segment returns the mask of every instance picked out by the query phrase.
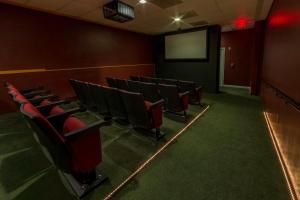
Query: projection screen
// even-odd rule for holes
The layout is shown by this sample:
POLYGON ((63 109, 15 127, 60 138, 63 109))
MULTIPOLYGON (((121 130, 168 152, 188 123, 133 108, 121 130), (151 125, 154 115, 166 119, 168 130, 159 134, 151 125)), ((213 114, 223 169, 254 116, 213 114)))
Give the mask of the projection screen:
POLYGON ((191 32, 179 34, 170 35, 166 35, 165 38, 165 59, 207 59, 207 30, 200 30, 202 31, 191 32))

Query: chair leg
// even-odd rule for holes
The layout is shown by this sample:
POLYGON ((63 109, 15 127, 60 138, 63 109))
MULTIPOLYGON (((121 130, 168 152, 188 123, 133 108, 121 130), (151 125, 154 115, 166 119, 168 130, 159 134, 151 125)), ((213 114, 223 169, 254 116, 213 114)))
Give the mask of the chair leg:
POLYGON ((184 110, 183 115, 185 121, 187 121, 187 115, 186 110, 184 110))
POLYGON ((160 128, 156 128, 155 131, 155 136, 157 141, 163 137, 165 135, 161 133, 160 128))
POLYGON ((103 175, 97 170, 95 170, 95 171, 88 174, 76 175, 75 176, 71 174, 65 173, 63 171, 63 174, 67 181, 70 185, 77 197, 80 199, 82 198, 94 189, 105 181, 109 178, 103 175))

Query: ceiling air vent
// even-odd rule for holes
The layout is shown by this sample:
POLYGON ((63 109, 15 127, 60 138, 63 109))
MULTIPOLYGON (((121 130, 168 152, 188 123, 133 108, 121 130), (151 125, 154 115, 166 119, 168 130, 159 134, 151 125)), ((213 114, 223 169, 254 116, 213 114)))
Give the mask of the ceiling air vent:
POLYGON ((173 6, 183 3, 183 1, 181 0, 150 0, 148 1, 158 6, 163 9, 166 9, 173 6))
POLYGON ((113 0, 113 1, 108 3, 103 6, 103 13, 105 18, 108 19, 122 23, 133 20, 135 16, 134 13, 134 8, 131 6, 121 1, 117 0, 113 0))

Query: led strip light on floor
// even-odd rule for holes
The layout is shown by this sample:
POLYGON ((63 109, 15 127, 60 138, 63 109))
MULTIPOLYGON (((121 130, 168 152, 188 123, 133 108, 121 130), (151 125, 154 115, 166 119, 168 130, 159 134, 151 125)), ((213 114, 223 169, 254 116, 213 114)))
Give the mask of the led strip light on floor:
POLYGON ((284 176, 289 190, 290 195, 292 200, 299 200, 299 197, 298 199, 297 194, 294 185, 294 179, 290 172, 289 168, 285 161, 284 157, 280 148, 279 142, 276 137, 274 133, 275 133, 274 129, 266 112, 263 112, 265 118, 269 131, 269 133, 276 151, 284 176))
POLYGON ((115 194, 132 179, 142 170, 153 160, 163 151, 175 140, 184 132, 204 114, 210 107, 209 105, 200 113, 191 121, 182 129, 165 144, 153 155, 148 159, 141 165, 137 168, 135 172, 134 172, 117 187, 109 194, 103 199, 105 200, 109 200, 115 194))

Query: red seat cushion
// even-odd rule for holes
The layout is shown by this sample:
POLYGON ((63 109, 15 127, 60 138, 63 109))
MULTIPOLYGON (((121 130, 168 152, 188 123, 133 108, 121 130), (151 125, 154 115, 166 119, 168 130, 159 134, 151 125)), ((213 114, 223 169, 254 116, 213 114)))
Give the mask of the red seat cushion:
POLYGON ((20 103, 28 103, 28 101, 23 95, 19 94, 18 93, 15 97, 15 100, 19 101, 17 102, 20 103))
POLYGON ((47 99, 43 100, 40 104, 40 106, 45 106, 51 104, 52 102, 47 99))
POLYGON ((63 129, 63 134, 66 134, 73 131, 80 129, 87 127, 86 126, 82 121, 75 117, 70 117, 65 121, 63 129))
POLYGON ((42 97, 39 95, 37 95, 32 98, 34 99, 40 99, 42 97))
POLYGON ((65 111, 65 110, 58 106, 54 106, 51 110, 49 114, 52 115, 59 114, 60 113, 64 113, 65 111))
POLYGON ((148 101, 144 101, 145 105, 147 110, 149 110, 152 104, 152 103, 148 101))
MULTIPOLYGON (((91 130, 91 132, 82 134, 79 133, 77 137, 74 138, 67 142, 72 155, 72 167, 75 172, 85 173, 94 170, 96 166, 100 163, 102 159, 101 146, 101 142, 99 129, 91 130)), ((73 117, 69 117, 64 124, 63 133, 64 135, 73 131, 79 130, 80 129, 84 129, 86 126, 82 121, 77 118, 73 117)))
POLYGON ((156 106, 152 108, 151 109, 152 103, 148 101, 144 101, 145 103, 146 108, 150 114, 152 120, 152 124, 154 128, 158 128, 162 125, 163 121, 163 112, 162 105, 160 105, 156 106))
POLYGON ((11 90, 10 88, 9 93, 10 94, 15 95, 20 94, 18 90, 14 89, 11 90))

